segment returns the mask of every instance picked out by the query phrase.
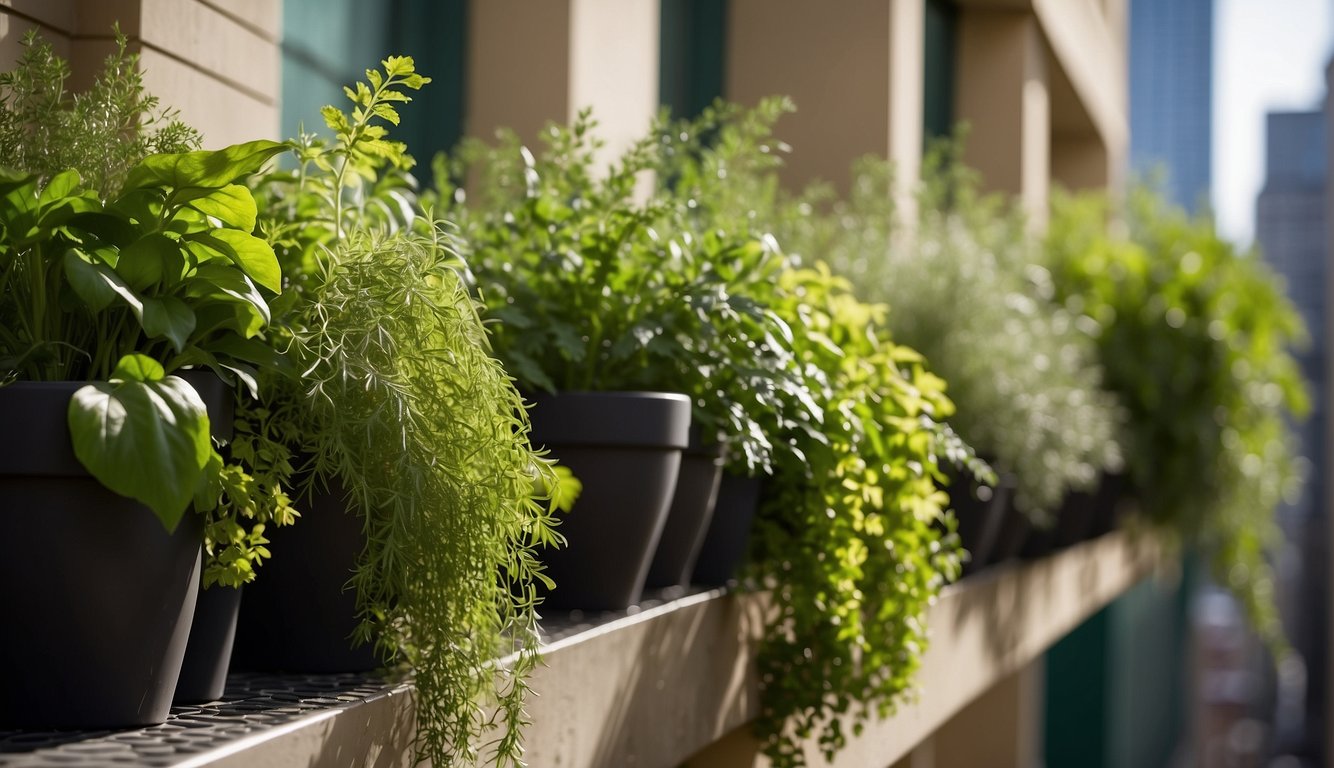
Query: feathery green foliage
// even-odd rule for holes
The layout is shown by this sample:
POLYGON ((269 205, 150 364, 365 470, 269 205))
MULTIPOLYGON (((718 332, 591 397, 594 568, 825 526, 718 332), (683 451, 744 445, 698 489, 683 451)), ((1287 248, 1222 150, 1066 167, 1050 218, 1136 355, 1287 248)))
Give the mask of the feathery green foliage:
POLYGON ((537 661, 536 581, 544 580, 536 549, 559 543, 547 495, 565 492, 551 466, 530 448, 524 404, 500 363, 490 355, 487 334, 461 276, 465 269, 443 224, 423 215, 399 173, 412 164, 402 145, 387 140, 383 123, 397 123, 395 105, 429 80, 415 73, 412 58, 391 57, 347 94, 354 104, 351 114, 327 107, 324 116, 335 137, 330 143, 306 137, 299 143, 297 172, 270 175, 261 190, 273 219, 263 223, 289 275, 291 288, 274 314, 302 374, 271 382, 270 418, 305 438, 295 448, 312 456, 313 480, 336 478, 363 519, 367 542, 352 580, 362 621, 358 638, 375 641, 382 657, 411 665, 417 690, 418 756, 437 765, 519 762, 527 676, 537 661))
POLYGON ((199 148, 200 134, 177 119, 173 110, 160 109, 158 99, 144 90, 137 54, 128 54, 126 38, 116 30, 117 51, 106 58, 103 69, 89 89, 77 94, 66 91, 71 67, 33 30, 22 39, 23 51, 15 68, 0 75, 0 155, 10 167, 25 169, 47 179, 70 168, 77 171, 85 184, 105 199, 117 191, 130 169, 149 154, 182 152, 199 148))

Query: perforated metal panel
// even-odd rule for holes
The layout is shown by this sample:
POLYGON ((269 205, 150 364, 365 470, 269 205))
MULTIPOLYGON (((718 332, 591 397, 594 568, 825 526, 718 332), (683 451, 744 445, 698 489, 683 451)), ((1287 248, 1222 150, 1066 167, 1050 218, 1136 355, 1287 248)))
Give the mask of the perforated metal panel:
POLYGON ((382 696, 398 687, 372 675, 278 675, 233 674, 222 700, 208 704, 175 707, 165 725, 120 731, 40 732, 0 731, 0 765, 4 768, 45 768, 49 766, 91 766, 114 765, 171 766, 246 737, 323 710, 350 706, 382 696))

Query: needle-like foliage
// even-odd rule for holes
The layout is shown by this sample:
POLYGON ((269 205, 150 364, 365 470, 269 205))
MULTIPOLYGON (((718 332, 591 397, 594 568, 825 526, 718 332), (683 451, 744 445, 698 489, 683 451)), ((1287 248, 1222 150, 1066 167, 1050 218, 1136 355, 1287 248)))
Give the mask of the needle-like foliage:
POLYGON ((265 224, 290 278, 289 299, 275 310, 275 321, 289 333, 287 352, 299 365, 301 376, 274 382, 273 417, 297 426, 316 481, 337 479, 363 523, 367 542, 352 580, 360 612, 359 639, 375 642, 383 658, 409 665, 415 678, 419 758, 438 766, 519 763, 527 677, 537 660, 536 581, 544 578, 536 549, 558 543, 547 489, 558 489, 555 471, 530 448, 524 405, 501 364, 490 354, 487 334, 461 276, 464 270, 446 226, 421 213, 401 172, 412 165, 403 145, 389 140, 384 123, 397 124, 396 104, 427 82, 409 58, 391 57, 347 93, 354 106, 349 114, 328 106, 324 113, 333 141, 305 137, 298 146, 299 170, 270 176, 262 191, 275 218, 265 224))

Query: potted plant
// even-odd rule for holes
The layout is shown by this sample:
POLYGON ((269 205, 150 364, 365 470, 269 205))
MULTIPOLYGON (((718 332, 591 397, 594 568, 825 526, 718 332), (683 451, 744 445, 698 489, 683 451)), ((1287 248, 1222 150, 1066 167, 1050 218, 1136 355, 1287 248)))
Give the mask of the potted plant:
MULTIPOLYGON (((744 306, 722 289, 728 281, 717 265, 754 263, 765 255, 743 240, 699 235, 679 228, 678 201, 662 194, 636 201, 636 179, 656 163, 652 136, 634 145, 602 176, 596 171, 592 121, 585 112, 570 128, 553 126, 544 134, 545 149, 534 156, 509 134, 496 149, 473 143, 465 147, 450 170, 455 178, 470 178, 466 189, 445 184, 441 195, 460 224, 477 292, 500 323, 494 336, 499 356, 533 398, 534 440, 546 446, 583 481, 582 500, 563 525, 569 548, 549 555, 548 564, 560 587, 546 598, 551 606, 591 609, 624 608, 639 599, 676 493, 682 450, 688 447, 693 397, 704 380, 719 378, 709 366, 726 365, 721 347, 736 338, 720 330, 767 322, 757 308, 744 306)), ((718 459, 705 456, 695 495, 699 504, 678 507, 668 559, 660 568, 662 582, 676 582, 686 573, 706 518, 718 459)), ((750 447, 764 436, 734 425, 750 417, 741 409, 716 408, 700 419, 697 434, 706 444, 741 435, 750 447)))
POLYGON ((263 213, 259 229, 274 244, 288 283, 274 310, 274 345, 286 350, 299 376, 277 372, 264 379, 256 423, 295 453, 293 496, 307 502, 301 523, 273 540, 280 555, 244 599, 237 653, 264 667, 296 669, 321 662, 319 647, 345 652, 357 642, 374 651, 352 661, 385 664, 389 673, 410 675, 415 685, 418 757, 440 766, 488 758, 500 764, 519 760, 527 676, 537 661, 536 588, 546 578, 538 552, 560 542, 553 517, 577 490, 530 446, 527 414, 508 374, 490 351, 489 336, 463 278, 467 270, 446 223, 433 218, 419 205, 406 172, 412 162, 403 144, 388 139, 386 125, 397 123, 397 106, 427 82, 408 57, 390 57, 349 90, 351 109, 324 108, 330 139, 304 137, 297 141, 297 169, 268 173, 256 183, 263 213))
MULTIPOLYGON (((802 387, 777 390, 775 407, 763 410, 757 425, 770 439, 772 474, 764 476, 743 585, 768 589, 773 601, 758 656, 762 709, 755 725, 767 756, 777 765, 802 765, 802 739, 815 737, 829 759, 845 744, 844 716, 852 722, 889 711, 909 687, 926 639, 921 617, 940 588, 958 575, 960 553, 945 495, 935 487, 950 460, 986 472, 944 421, 953 411, 942 380, 932 374, 922 356, 889 337, 885 306, 859 302, 850 284, 814 259, 806 266, 792 265, 752 287, 750 298, 768 307, 783 322, 802 387)), ((776 174, 780 144, 771 137, 773 122, 790 107, 785 100, 768 100, 752 111, 719 104, 695 121, 671 131, 674 161, 667 176, 675 179, 702 232, 717 228, 772 241, 791 217, 808 217, 807 210, 781 204, 776 174)), ((791 252, 780 235, 775 245, 791 252)))
MULTIPOLYGON (((284 148, 274 142, 253 142, 213 152, 185 151, 197 136, 162 113, 143 89, 122 41, 94 88, 73 98, 62 91, 67 66, 31 36, 18 68, 0 78, 0 226, 0 412, 11 440, 0 458, 0 495, 4 496, 3 574, 9 587, 0 592, 0 606, 10 615, 28 617, 2 634, 0 652, 10 665, 0 707, 3 726, 96 727, 152 724, 166 719, 191 622, 204 531, 237 519, 217 503, 224 463, 216 448, 229 437, 231 391, 254 385, 256 371, 275 362, 267 347, 256 340, 270 318, 268 301, 280 291, 281 276, 271 247, 250 235, 255 203, 240 182, 284 148)), ((262 527, 256 535, 215 549, 205 564, 211 574, 262 556, 262 527)))
POLYGON ((1273 513, 1280 502, 1296 493, 1300 476, 1292 422, 1309 408, 1300 371, 1292 351, 1306 339, 1301 322, 1273 272, 1255 254, 1242 252, 1218 235, 1210 218, 1190 216, 1146 187, 1132 190, 1123 208, 1114 208, 1103 196, 1055 196, 1044 256, 1056 302, 1094 327, 1098 354, 1107 373, 1105 386, 1121 398, 1128 414, 1122 439, 1127 447, 1127 483, 1142 513, 1158 526, 1202 545, 1212 554, 1217 579, 1240 598, 1258 632, 1278 643, 1282 633, 1273 599, 1273 576, 1266 553, 1275 536, 1273 513), (1114 213, 1124 218, 1119 234, 1107 226, 1114 213))

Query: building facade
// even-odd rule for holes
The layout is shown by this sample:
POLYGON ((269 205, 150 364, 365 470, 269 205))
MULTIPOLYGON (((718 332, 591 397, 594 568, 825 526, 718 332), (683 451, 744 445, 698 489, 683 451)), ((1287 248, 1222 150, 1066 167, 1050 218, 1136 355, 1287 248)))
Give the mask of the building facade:
POLYGON ((1134 172, 1142 174, 1166 173, 1164 180, 1169 199, 1185 207, 1198 210, 1208 205, 1212 179, 1212 81, 1214 0, 1130 0, 1130 120, 1131 130, 1130 163, 1134 172))

